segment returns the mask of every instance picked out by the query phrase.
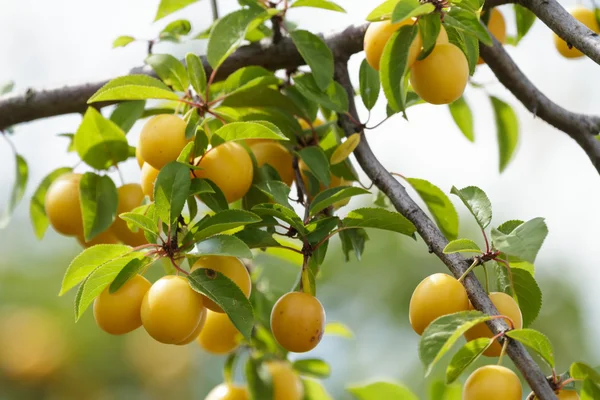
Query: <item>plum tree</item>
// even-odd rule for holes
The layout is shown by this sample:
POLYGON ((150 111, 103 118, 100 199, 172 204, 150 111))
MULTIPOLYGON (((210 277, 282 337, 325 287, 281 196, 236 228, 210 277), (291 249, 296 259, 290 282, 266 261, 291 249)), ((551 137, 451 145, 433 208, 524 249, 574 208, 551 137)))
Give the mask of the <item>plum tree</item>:
POLYGON ((298 292, 291 292, 282 296, 275 304, 271 313, 271 329, 275 338, 282 347, 289 351, 301 353, 311 350, 317 346, 321 339, 324 333, 325 321, 325 312, 323 307, 317 298, 306 293, 298 292))
MULTIPOLYGON (((222 256, 206 256, 198 259, 193 265, 191 269, 192 272, 200 268, 213 270, 222 274, 233 281, 237 285, 247 298, 251 295, 252 284, 248 270, 240 260, 234 257, 222 256)), ((204 297, 204 305, 209 309, 215 312, 221 313, 225 312, 221 308, 209 298, 204 297)))
POLYGON ((74 173, 67 173, 59 177, 52 183, 47 192, 45 198, 45 211, 52 226, 56 231, 64 235, 72 236, 83 235, 83 226, 79 188, 82 175, 74 173))
POLYGON ((507 368, 502 366, 489 365, 477 369, 471 374, 465 383, 463 390, 463 400, 522 400, 522 388, 521 383, 518 377, 514 372, 507 368))
POLYGON ((248 191, 252 183, 253 175, 253 170, 252 161, 249 154, 240 144, 233 142, 228 142, 213 148, 195 161, 195 164, 202 169, 193 171, 194 175, 199 178, 209 179, 216 184, 221 190, 229 203, 236 201, 243 197, 248 191))
POLYGON ((202 295, 192 289, 185 278, 169 275, 161 278, 151 286, 144 296, 141 307, 141 317, 142 323, 148 334, 161 343, 170 344, 179 344, 188 340, 193 336, 203 319, 203 315, 206 311, 202 295))
MULTIPOLYGON (((600 25, 593 10, 581 6, 577 6, 569 9, 569 12, 573 17, 595 33, 600 33, 600 25)), ((554 32, 554 44, 559 53, 566 58, 580 58, 585 55, 579 50, 563 40, 554 32)))
POLYGON ((283 182, 290 186, 294 180, 294 171, 292 165, 293 158, 289 151, 282 145, 274 141, 265 141, 251 144, 250 147, 256 159, 258 167, 268 164, 276 170, 283 182))
POLYGON ((156 169, 160 170, 163 166, 172 161, 176 160, 180 153, 186 145, 188 141, 185 137, 186 122, 174 114, 162 114, 153 117, 146 122, 140 134, 139 143, 138 147, 141 159, 156 169))
POLYGON ((144 193, 140 184, 134 183, 126 184, 118 188, 118 195, 117 216, 109 230, 122 242, 133 247, 142 245, 147 243, 147 242, 142 229, 137 229, 137 232, 134 232, 128 228, 126 221, 118 217, 119 215, 126 212, 130 212, 141 205, 144 199, 144 193))
POLYGON ((227 314, 214 312, 208 309, 205 325, 197 339, 198 343, 205 350, 214 354, 225 354, 229 353, 238 347, 240 334, 231 321, 227 314))
MULTIPOLYGON (((499 311, 500 315, 504 315, 510 318, 514 324, 514 329, 521 329, 523 326, 523 320, 521 312, 515 300, 507 294, 502 292, 493 292, 489 294, 489 296, 492 302, 499 311)), ((465 337, 469 341, 479 338, 486 337, 492 338, 494 335, 485 323, 481 323, 470 329, 465 333, 465 337)), ((494 342, 483 354, 489 357, 498 357, 501 353, 502 346, 498 342, 494 342)), ((472 305, 469 302, 469 308, 474 309, 472 305)))
POLYGON ((421 335, 433 320, 441 316, 469 309, 469 301, 466 291, 460 282, 446 274, 438 273, 428 277, 421 281, 414 291, 410 300, 409 309, 409 317, 410 323, 413 329, 417 334, 421 335))
POLYGON ((217 386, 210 391, 205 400, 248 400, 250 399, 248 391, 246 387, 232 384, 223 383, 217 386))
POLYGON ((271 361, 266 363, 266 366, 272 378, 273 392, 273 400, 299 400, 303 399, 304 391, 302 383, 298 375, 287 361, 271 361))
POLYGON ((110 292, 108 287, 95 299, 93 308, 95 321, 100 328, 109 334, 118 335, 124 334, 132 331, 138 328, 142 325, 140 310, 144 297, 152 285, 147 279, 140 275, 136 275, 113 293, 110 292))

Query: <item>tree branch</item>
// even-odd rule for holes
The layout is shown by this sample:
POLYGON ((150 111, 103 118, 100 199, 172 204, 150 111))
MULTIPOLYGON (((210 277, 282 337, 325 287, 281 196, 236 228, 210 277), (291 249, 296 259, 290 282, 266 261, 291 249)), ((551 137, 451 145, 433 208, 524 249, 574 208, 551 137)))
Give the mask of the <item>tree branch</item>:
MULTIPOLYGON (((108 81, 102 81, 79 85, 39 91, 30 88, 24 93, 5 96, 0 97, 0 131, 9 126, 42 118, 73 113, 83 113, 87 107, 86 102, 92 95, 108 81)), ((241 47, 221 65, 216 75, 216 80, 223 80, 239 68, 252 65, 261 66, 269 70, 289 69, 293 70, 305 63, 290 38, 285 37, 276 45, 269 41, 257 43, 241 47)), ((351 26, 339 32, 324 36, 325 41, 336 58, 345 57, 362 51, 362 42, 367 25, 351 26)), ((129 74, 141 74, 154 75, 149 67, 140 67, 132 69, 129 74)), ((202 60, 208 77, 212 73, 212 69, 203 55, 202 60)), ((94 104, 101 107, 111 103, 94 104)))
MULTIPOLYGON (((443 250, 448 242, 436 225, 412 199, 407 193, 405 189, 385 168, 377 159, 370 147, 362 130, 344 114, 338 114, 339 122, 347 137, 358 131, 361 135, 361 140, 354 152, 355 157, 363 170, 376 186, 387 195, 396 209, 414 224, 419 234, 430 249, 450 270, 455 277, 459 277, 469 268, 469 264, 460 254, 444 254, 443 250)), ((556 400, 557 398, 541 370, 521 344, 509 339, 507 353, 520 371, 538 397, 543 400, 556 400)), ((498 315, 498 312, 474 274, 470 273, 463 281, 471 302, 475 308, 490 315, 498 315)), ((349 113, 354 119, 359 120, 354 99, 354 90, 348 72, 346 59, 337 59, 335 67, 335 79, 346 89, 349 100, 349 113)), ((508 325, 501 319, 495 319, 486 323, 495 334, 509 330, 508 325)))
POLYGON ((502 84, 531 112, 553 126, 564 132, 577 142, 586 153, 600 174, 600 141, 593 136, 600 134, 600 117, 592 116, 570 112, 553 102, 534 86, 532 82, 526 77, 499 42, 493 37, 494 44, 492 48, 480 44, 480 54, 502 84))

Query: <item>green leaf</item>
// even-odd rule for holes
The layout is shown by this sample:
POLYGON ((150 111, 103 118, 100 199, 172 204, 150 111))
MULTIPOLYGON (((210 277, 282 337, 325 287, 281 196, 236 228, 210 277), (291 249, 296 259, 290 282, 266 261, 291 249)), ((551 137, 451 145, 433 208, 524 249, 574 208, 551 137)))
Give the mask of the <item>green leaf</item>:
POLYGON ((445 23, 444 27, 446 30, 448 36, 449 42, 460 48, 466 56, 469 66, 469 74, 473 75, 478 64, 479 56, 479 41, 475 36, 467 35, 462 31, 458 30, 451 26, 445 23))
POLYGON ((203 203, 213 211, 216 212, 229 209, 228 203, 223 193, 219 187, 213 182, 209 180, 202 180, 209 184, 212 189, 212 192, 199 192, 198 196, 203 203))
POLYGON ((595 383, 600 384, 600 373, 593 368, 586 364, 579 362, 574 362, 570 367, 569 372, 572 378, 578 380, 583 380, 588 379, 595 383))
POLYGON ((548 364, 551 368, 555 367, 554 353, 552 345, 549 339, 545 335, 538 331, 531 329, 517 329, 506 332, 506 335, 511 338, 520 342, 526 346, 529 347, 541 356, 548 364))
POLYGON ((518 143, 519 134, 518 119, 516 114, 510 105, 495 97, 491 96, 490 98, 494 109, 497 133, 497 137, 499 148, 499 169, 501 173, 510 162, 518 143))
POLYGON ((329 377, 331 373, 331 369, 328 363, 320 359, 310 358, 312 359, 303 359, 295 360, 292 364, 293 368, 299 373, 304 376, 308 376, 318 378, 325 378, 329 377))
POLYGON ((347 137, 345 141, 335 148, 329 159, 331 165, 335 165, 340 164, 346 160, 358 146, 360 144, 361 138, 360 133, 354 133, 347 137))
POLYGON ((310 146, 304 148, 299 151, 300 158, 304 161, 310 172, 325 186, 329 186, 331 177, 329 161, 323 150, 318 146, 310 146))
POLYGON ((221 273, 203 268, 199 268, 186 277, 189 282, 192 289, 204 295, 221 307, 224 312, 228 315, 231 321, 238 330, 246 339, 250 339, 251 334, 254 323, 254 316, 252 306, 250 302, 239 287, 231 280, 221 273))
POLYGON ((253 207, 252 210, 255 213, 260 216, 271 216, 279 219, 287 223, 297 231, 304 237, 305 232, 305 228, 302 219, 292 210, 282 205, 278 204, 260 204, 253 207))
POLYGON ((441 30, 441 23, 440 16, 436 13, 432 13, 427 15, 422 15, 418 20, 419 35, 421 36, 423 49, 417 58, 420 60, 425 58, 429 55, 436 45, 437 39, 441 30))
POLYGON ((155 17, 154 22, 172 13, 190 5, 198 1, 199 0, 161 0, 155 17))
POLYGON ((133 38, 135 37, 123 35, 125 36, 120 36, 114 40, 112 46, 113 48, 124 47, 137 39, 133 38))
POLYGON ((302 58, 304 59, 311 69, 315 82, 320 89, 325 92, 333 81, 333 75, 334 69, 333 56, 331 51, 323 40, 319 37, 306 30, 296 30, 290 32, 290 36, 302 58))
POLYGON ((387 19, 390 19, 393 12, 399 0, 387 0, 378 6, 367 16, 366 20, 372 22, 376 22, 387 19))
POLYGON ((176 222, 184 207, 190 190, 191 182, 189 168, 180 163, 173 161, 164 166, 160 171, 156 179, 154 190, 154 200, 158 216, 166 223, 170 225, 176 222))
POLYGON ((0 83, 0 96, 9 93, 14 89, 15 85, 14 81, 10 80, 12 81, 4 82, 0 83))
POLYGON ((491 221, 492 217, 492 212, 491 203, 483 190, 475 186, 466 187, 460 190, 453 186, 451 190, 451 193, 459 197, 464 204, 475 218, 481 229, 485 229, 491 221))
POLYGON ((184 92, 189 85, 189 78, 186 69, 180 61, 172 55, 166 54, 152 54, 145 59, 145 63, 151 66, 154 71, 166 85, 171 86, 174 90, 184 92))
POLYGON ((215 193, 213 187, 210 182, 209 180, 203 179, 195 178, 191 180, 190 190, 189 195, 192 195, 204 193, 215 193))
POLYGON ((328 189, 327 189, 317 194, 310 205, 310 211, 311 215, 315 215, 322 210, 340 201, 351 197, 371 193, 367 190, 359 187, 345 186, 340 186, 328 189))
POLYGON ((108 264, 118 262, 126 255, 131 253, 131 247, 119 244, 101 244, 86 249, 73 259, 66 271, 62 284, 59 296, 61 296, 85 279, 93 271, 98 267, 108 264))
POLYGON ((218 20, 210 33, 207 50, 207 58, 211 67, 216 68, 222 64, 224 60, 240 46, 245 36, 251 22, 261 14, 264 10, 250 9, 242 9, 231 13, 218 20))
MULTIPOLYGON (((113 261, 100 264, 90 273, 80 287, 76 296, 75 303, 75 316, 77 321, 81 317, 84 312, 94 300, 118 275, 123 269, 132 259, 143 257, 142 253, 131 252, 122 256, 122 257, 113 261)), ((100 246, 94 246, 93 248, 100 246)))
POLYGON ((126 133, 130 130, 138 119, 142 118, 146 102, 142 100, 136 101, 128 101, 119 103, 115 108, 111 114, 110 119, 112 121, 116 124, 126 133))
POLYGON ((537 317, 540 311, 542 304, 542 293, 536 281, 529 271, 519 268, 511 267, 511 270, 515 292, 519 307, 521 311, 523 319, 523 326, 528 327, 537 317))
POLYGON ((593 380, 588 378, 584 380, 580 394, 581 395, 580 400, 595 400, 600 399, 600 387, 593 380))
POLYGON ((420 3, 419 0, 400 0, 396 5, 392 13, 391 19, 392 23, 396 23, 401 22, 409 18, 423 15, 428 14, 435 10, 435 6, 430 3, 420 3))
POLYGON ((288 140, 286 136, 282 133, 277 126, 269 122, 263 121, 256 121, 252 122, 235 122, 229 123, 223 126, 214 133, 212 139, 213 141, 215 136, 219 138, 221 142, 235 141, 247 139, 263 139, 288 140))
POLYGON ((186 61, 188 73, 189 80, 194 91, 199 95, 203 96, 206 88, 207 82, 206 73, 203 64, 201 60, 198 56, 193 53, 186 53, 186 61))
POLYGON ((354 335, 351 329, 342 323, 338 322, 331 322, 326 324, 324 333, 325 335, 338 336, 343 337, 347 339, 353 339, 354 335))
POLYGON ((448 385, 443 381, 437 380, 430 383, 428 400, 462 400, 462 385, 458 384, 452 384, 448 385))
POLYGON ((100 176, 89 172, 84 174, 80 181, 79 188, 81 203, 81 209, 83 220, 83 228, 85 241, 89 241, 109 228, 112 224, 116 215, 118 200, 118 195, 116 187, 111 178, 107 176, 100 176))
POLYGON ((414 178, 406 178, 407 182, 412 186, 427 206, 428 209, 433 216, 439 228, 449 241, 458 238, 458 232, 459 222, 458 215, 454 206, 446 194, 436 186, 425 180, 414 178))
POLYGON ((454 344, 467 330, 480 323, 490 320, 492 318, 478 311, 464 311, 440 317, 433 321, 424 331, 419 344, 419 356, 426 369, 426 377, 432 371, 434 366, 450 349, 454 344))
POLYGON ((491 236, 495 247, 499 250, 509 255, 515 256, 522 260, 534 263, 536 256, 542 245, 548 233, 548 229, 543 218, 537 217, 518 226, 509 234, 504 234, 496 229, 492 229, 491 236))
POLYGON ((362 386, 357 386, 346 388, 357 400, 377 400, 388 399, 417 400, 419 398, 406 387, 397 383, 385 382, 377 382, 362 386))
POLYGON ((196 144, 195 139, 196 133, 201 119, 197 110, 198 109, 193 109, 186 124, 185 135, 186 140, 191 140, 181 152, 176 160, 182 163, 189 163, 190 158, 191 160, 195 155, 196 144), (192 143, 191 139, 195 140, 192 143))
POLYGON ((156 224, 154 220, 145 215, 135 212, 128 212, 119 214, 119 218, 120 218, 128 223, 128 226, 133 226, 139 229, 141 229, 149 233, 152 239, 151 242, 156 243, 159 232, 156 224))
POLYGON ((445 254, 449 254, 462 252, 481 253, 482 251, 476 243, 469 239, 459 239, 451 241, 447 244, 443 251, 445 254))
POLYGON ((308 7, 319 8, 334 11, 345 13, 346 12, 342 7, 335 3, 327 0, 297 0, 289 7, 291 8, 304 7, 308 7))
POLYGON ((170 89, 170 88, 158 79, 145 75, 128 75, 111 80, 96 92, 87 102, 89 104, 102 101, 135 100, 155 99, 176 100, 180 97, 170 89))
POLYGON ((245 367, 245 376, 247 381, 250 394, 252 400, 257 400, 262 399, 269 400, 273 400, 273 384, 271 375, 264 363, 252 357, 249 357, 245 367))
POLYGON ((154 261, 150 258, 145 258, 141 259, 135 258, 130 260, 114 279, 109 287, 109 293, 114 293, 120 289, 123 285, 146 268, 150 264, 154 261))
POLYGON ((49 220, 45 211, 45 199, 48 189, 54 180, 62 175, 72 171, 71 167, 62 167, 53 171, 45 177, 35 191, 30 202, 30 217, 36 237, 39 239, 43 238, 45 232, 49 225, 49 220))
POLYGON ((280 80, 271 72, 262 67, 253 65, 241 68, 240 68, 228 77, 223 84, 222 91, 230 96, 234 93, 250 90, 258 87, 276 85, 280 83, 280 80))
POLYGON ((379 208, 362 208, 351 211, 342 221, 343 227, 373 228, 397 232, 409 236, 413 236, 416 231, 415 226, 407 219, 402 215, 398 213, 379 208))
POLYGON ((256 248, 279 247, 282 245, 273 238, 273 234, 261 229, 253 227, 245 227, 244 229, 234 234, 237 238, 243 241, 248 247, 252 249, 256 248))
POLYGON ((333 400, 333 399, 320 382, 316 380, 307 378, 302 378, 302 382, 304 387, 304 400, 333 400))
POLYGON ((195 244, 191 251, 188 252, 188 255, 195 256, 205 256, 210 255, 229 256, 241 258, 253 258, 251 251, 245 243, 237 237, 229 235, 216 235, 195 244))
POLYGON ((188 35, 191 30, 191 23, 187 20, 183 19, 179 19, 171 22, 162 30, 159 36, 160 40, 165 40, 165 38, 172 38, 179 39, 179 36, 184 35, 188 35))
POLYGON ((129 146, 123 130, 113 122, 105 118, 95 108, 89 107, 86 112, 74 138, 74 145, 77 152, 81 159, 93 168, 101 170, 116 164, 129 158, 129 146))
POLYGON ((280 181, 273 180, 269 180, 255 185, 255 187, 271 199, 277 203, 282 205, 288 208, 292 209, 288 201, 290 189, 286 184, 280 181))
POLYGON ((516 229, 516 228, 524 223, 524 221, 520 220, 510 220, 501 224, 497 229, 499 231, 504 234, 509 234, 516 229))
POLYGON ((469 141, 474 142, 475 137, 474 136, 473 120, 473 116, 470 108, 468 104, 462 95, 459 99, 448 105, 451 114, 454 121, 459 128, 462 133, 469 141))
POLYGON ((515 44, 516 46, 524 36, 527 34, 534 23, 536 19, 536 15, 528 9, 518 4, 514 4, 514 9, 516 21, 517 33, 515 44))
POLYGON ((359 72, 359 79, 360 93, 363 103, 368 110, 372 109, 376 103, 380 92, 380 80, 378 71, 372 68, 364 58, 361 64, 359 72))
POLYGON ((310 245, 315 245, 325 239, 337 226, 339 221, 339 217, 325 217, 313 220, 308 224, 306 226, 308 233, 306 238, 310 245))
POLYGON ((406 108, 406 93, 405 76, 408 69, 408 60, 409 50, 412 43, 417 34, 418 28, 413 25, 405 25, 393 34, 386 44, 383 51, 380 62, 380 76, 382 87, 390 108, 395 112, 404 112, 406 108))
POLYGON ((334 81, 329 85, 325 91, 321 91, 312 74, 307 73, 302 75, 298 75, 294 77, 295 86, 301 94, 311 101, 313 101, 333 111, 340 113, 344 113, 348 111, 348 99, 346 91, 338 82, 334 81))
POLYGON ((15 179, 9 199, 6 207, 0 215, 0 229, 4 228, 8 225, 14 210, 23 198, 29 174, 28 166, 26 161, 20 154, 15 154, 15 179))
POLYGON ((475 37, 484 44, 488 46, 492 46, 492 42, 491 37, 487 29, 480 20, 477 13, 474 11, 465 9, 455 6, 454 5, 444 17, 444 23, 457 29, 467 34, 475 37))
POLYGON ((471 364, 477 360, 492 343, 491 338, 480 338, 475 340, 474 340, 467 343, 454 355, 447 368, 446 373, 446 382, 449 384, 453 382, 460 377, 460 376, 471 364))
POLYGON ((223 210, 213 215, 203 219, 195 226, 197 230, 194 235, 194 240, 197 241, 207 238, 216 234, 224 232, 231 229, 250 224, 260 222, 262 219, 255 214, 244 210, 223 210))

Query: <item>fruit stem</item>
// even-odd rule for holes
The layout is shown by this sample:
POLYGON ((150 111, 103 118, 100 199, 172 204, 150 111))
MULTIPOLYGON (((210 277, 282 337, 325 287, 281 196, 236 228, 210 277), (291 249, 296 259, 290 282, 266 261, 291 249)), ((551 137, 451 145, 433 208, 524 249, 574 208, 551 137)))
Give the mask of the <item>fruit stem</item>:
POLYGON ((502 346, 501 352, 498 359, 497 365, 501 365, 503 357, 506 351, 507 346, 509 341, 508 338, 505 337, 502 346))
POLYGON ((489 290, 489 278, 488 274, 487 267, 484 263, 483 265, 483 269, 485 277, 485 290, 488 295, 489 295, 490 291, 489 290))
POLYGON ((482 228, 481 227, 482 234, 485 241, 486 249, 486 253, 489 253, 490 251, 489 241, 486 233, 484 229, 482 228))
POLYGON ((464 272, 458 280, 458 281, 462 283, 466 277, 473 269, 479 265, 481 261, 479 257, 474 257, 474 260, 470 267, 464 272))

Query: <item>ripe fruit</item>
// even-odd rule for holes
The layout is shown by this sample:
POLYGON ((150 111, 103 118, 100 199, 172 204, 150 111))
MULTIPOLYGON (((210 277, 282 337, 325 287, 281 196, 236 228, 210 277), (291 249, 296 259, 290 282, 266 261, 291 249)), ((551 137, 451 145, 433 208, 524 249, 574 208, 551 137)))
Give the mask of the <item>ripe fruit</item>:
MULTIPOLYGON (((493 8, 490 12, 489 20, 487 26, 489 31, 501 44, 505 44, 506 40, 506 25, 505 20, 501 12, 497 9, 493 8)), ((483 64, 484 60, 479 56, 478 64, 483 64)))
POLYGON ((74 173, 67 173, 57 178, 49 187, 45 197, 45 211, 49 219, 50 223, 56 231, 64 235, 74 236, 83 234, 83 227, 79 189, 79 185, 82 175, 74 173))
POLYGON ((141 169, 143 167, 144 161, 141 155, 140 149, 139 145, 137 148, 136 146, 136 159, 138 164, 141 169))
POLYGON ((206 400, 249 400, 249 395, 248 391, 246 387, 232 384, 222 383, 211 390, 205 399, 206 400))
POLYGON ((412 67, 410 77, 410 82, 415 92, 424 100, 432 104, 448 104, 458 99, 464 91, 469 77, 469 68, 467 60, 462 51, 456 46, 450 43, 436 45, 429 55, 425 59, 416 61, 412 67))
POLYGON ((87 248, 91 247, 95 245, 104 244, 118 244, 119 240, 109 229, 99 234, 88 242, 85 242, 83 234, 77 236, 77 240, 82 247, 87 248))
POLYGON ((301 400, 304 395, 304 391, 302 383, 297 373, 294 371, 289 363, 282 361, 273 361, 265 363, 267 369, 271 375, 273 386, 273 400, 301 400))
POLYGON ((152 202, 153 200, 154 184, 158 175, 160 171, 156 169, 149 164, 145 162, 141 170, 141 187, 144 194, 149 197, 152 202))
POLYGON ((409 317, 410 323, 413 329, 417 334, 421 335, 430 323, 439 317, 458 312, 468 310, 469 306, 469 302, 466 291, 462 284, 455 278, 443 273, 437 273, 428 277, 421 281, 414 291, 411 298, 409 308, 409 317))
MULTIPOLYGON (((234 282, 242 291, 247 298, 250 296, 252 285, 251 279, 248 271, 242 262, 238 259, 234 257, 224 256, 206 256, 198 259, 191 268, 191 272, 199 268, 204 268, 213 270, 221 273, 234 282)), ((220 313, 225 312, 218 305, 208 298, 204 297, 204 306, 211 310, 220 313)))
POLYGON ((288 351, 300 353, 309 351, 316 347, 322 338, 324 331, 326 316, 322 305, 317 298, 309 294, 301 292, 291 292, 282 296, 275 304, 272 310, 270 319, 272 332, 278 343, 288 351))
POLYGON ((250 147, 256 159, 258 167, 268 164, 274 168, 277 171, 283 182, 290 186, 294 179, 294 171, 292 165, 293 158, 290 152, 283 146, 275 141, 266 141, 268 142, 253 143, 250 147))
POLYGON ((252 185, 253 175, 253 168, 252 161, 249 154, 240 144, 233 142, 227 142, 211 149, 200 158, 199 163, 196 159, 196 165, 203 169, 194 171, 195 177, 209 179, 213 182, 221 189, 229 203, 237 200, 243 197, 252 185))
POLYGON ((139 143, 140 154, 142 159, 153 167, 160 170, 163 166, 172 161, 176 160, 180 153, 188 142, 185 137, 186 123, 180 118, 171 114, 162 114, 153 117, 146 122, 140 134, 139 143))
MULTIPOLYGON (((522 314, 515 300, 507 294, 500 292, 493 292, 489 294, 489 296, 492 302, 496 307, 501 315, 505 315, 512 319, 515 325, 514 329, 521 329, 523 325, 522 314)), ((467 341, 470 341, 478 338, 487 337, 491 338, 493 335, 490 329, 485 323, 481 323, 468 330, 465 334, 467 341)), ((483 354, 489 357, 498 357, 501 352, 501 346, 498 342, 494 342, 483 354)), ((469 303, 469 309, 474 309, 474 307, 469 303)))
MULTIPOLYGON (((394 33, 403 26, 414 24, 414 19, 407 19, 398 23, 392 24, 390 20, 371 23, 366 31, 364 39, 364 48, 367 61, 372 68, 379 71, 380 67, 380 60, 384 49, 388 41, 394 33)), ((420 52, 422 45, 421 37, 417 34, 410 47, 408 59, 408 67, 412 66, 420 52)))
POLYGON ((142 245, 148 243, 141 228, 136 232, 131 231, 128 227, 126 222, 117 216, 121 214, 131 211, 142 204, 144 198, 144 194, 141 185, 133 183, 131 184, 126 184, 118 188, 118 198, 117 215, 110 229, 113 234, 124 243, 133 247, 142 245))
POLYGON ((177 344, 185 341, 196 330, 202 319, 202 315, 205 309, 202 302, 203 296, 192 289, 186 279, 173 275, 163 277, 154 283, 143 298, 141 309, 141 317, 144 328, 157 341, 168 344, 177 344))
POLYGON ((239 345, 238 338, 240 334, 231 321, 226 313, 218 313, 208 310, 205 325, 197 339, 198 342, 203 349, 214 354, 225 354, 231 352, 239 345))
POLYGON ((93 309, 95 321, 101 329, 110 334, 117 335, 128 333, 136 329, 142 325, 140 311, 143 298, 152 285, 147 279, 140 275, 136 275, 129 280, 114 293, 110 293, 108 287, 95 299, 93 309))
POLYGON ((488 365, 477 369, 471 374, 465 383, 463 390, 463 400, 522 400, 522 389, 520 381, 516 374, 512 371, 502 366, 488 365))
POLYGON ((200 321, 196 329, 185 339, 181 342, 177 343, 179 346, 186 345, 192 342, 198 338, 205 325, 205 324, 207 317, 208 310, 205 308, 203 308, 200 321))
MULTIPOLYGON (((557 396, 558 400, 579 400, 580 398, 577 392, 572 390, 561 390, 561 391, 557 393, 557 396)), ((536 395, 535 397, 533 391, 527 398, 527 399, 532 398, 530 399, 536 400, 538 399, 536 395)))
MULTIPOLYGON (((303 130, 307 130, 311 128, 310 127, 307 122, 303 119, 298 119, 300 126, 303 130)), ((315 128, 319 126, 323 125, 324 121, 319 118, 317 118, 312 122, 312 126, 315 128)))
MULTIPOLYGON (((600 33, 600 27, 596 18, 593 10, 578 6, 569 9, 569 13, 577 20, 586 26, 595 33, 600 33)), ((585 56, 582 52, 573 47, 569 48, 569 45, 562 39, 558 35, 554 34, 554 43, 556 48, 561 55, 566 58, 579 58, 585 56)))

